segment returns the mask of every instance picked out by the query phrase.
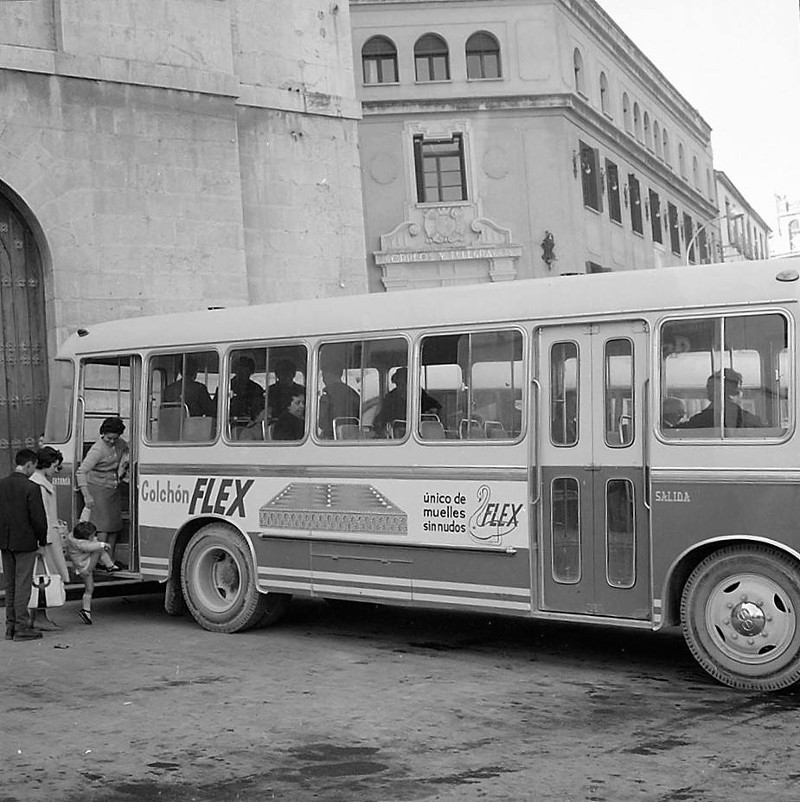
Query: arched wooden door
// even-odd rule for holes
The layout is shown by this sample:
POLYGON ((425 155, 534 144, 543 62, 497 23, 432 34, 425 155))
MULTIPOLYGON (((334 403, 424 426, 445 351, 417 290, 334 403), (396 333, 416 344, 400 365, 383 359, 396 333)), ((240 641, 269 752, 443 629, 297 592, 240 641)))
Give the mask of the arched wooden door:
POLYGON ((22 447, 37 447, 38 438, 44 432, 48 382, 43 278, 40 253, 32 232, 6 198, 0 195, 0 474, 5 475, 13 468, 14 454, 22 447))

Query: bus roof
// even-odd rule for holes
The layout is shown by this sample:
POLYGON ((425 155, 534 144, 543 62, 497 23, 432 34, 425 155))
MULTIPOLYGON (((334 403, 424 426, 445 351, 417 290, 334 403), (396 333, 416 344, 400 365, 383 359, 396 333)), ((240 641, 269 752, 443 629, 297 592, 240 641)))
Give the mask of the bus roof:
POLYGON ((648 311, 703 307, 736 303, 764 303, 797 300, 800 283, 786 279, 786 275, 800 276, 800 258, 787 258, 778 260, 581 275, 339 297, 132 318, 88 325, 68 338, 59 349, 58 358, 81 354, 127 352, 167 346, 187 347, 252 340, 413 329, 433 325, 462 325, 614 315, 632 315, 648 311))

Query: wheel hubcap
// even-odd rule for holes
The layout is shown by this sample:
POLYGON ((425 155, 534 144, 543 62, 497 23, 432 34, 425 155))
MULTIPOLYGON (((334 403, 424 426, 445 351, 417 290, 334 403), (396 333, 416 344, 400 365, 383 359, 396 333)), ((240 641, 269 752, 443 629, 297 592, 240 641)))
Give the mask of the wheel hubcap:
POLYGON ((706 621, 707 629, 717 647, 727 656, 737 662, 756 665, 773 662, 784 654, 795 636, 797 625, 796 613, 789 597, 781 585, 766 576, 742 573, 731 576, 715 586, 708 598, 706 609, 706 621))
POLYGON ((758 605, 748 601, 737 604, 734 608, 731 614, 731 625, 736 632, 740 635, 751 637, 762 633, 765 627, 766 621, 766 616, 763 611, 758 605))
POLYGON ((202 603, 206 608, 218 613, 226 612, 235 604, 241 589, 241 577, 238 564, 232 554, 221 548, 209 548, 197 560, 195 575, 195 587, 202 603))

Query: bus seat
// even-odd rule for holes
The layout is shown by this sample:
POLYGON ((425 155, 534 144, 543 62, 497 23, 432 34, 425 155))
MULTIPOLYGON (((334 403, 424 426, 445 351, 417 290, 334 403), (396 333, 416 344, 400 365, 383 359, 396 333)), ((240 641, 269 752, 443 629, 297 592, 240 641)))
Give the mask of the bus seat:
POLYGON ((263 441, 265 438, 265 425, 263 420, 256 422, 244 427, 237 427, 233 429, 236 439, 246 441, 263 441))
POLYGON ((393 421, 389 430, 391 439, 401 439, 405 436, 407 424, 405 420, 398 419, 393 421))
POLYGON ((359 419, 354 417, 338 417, 333 420, 334 440, 356 440, 361 438, 361 429, 359 419))
POLYGON ((459 426, 459 435, 460 439, 468 439, 472 440, 477 439, 482 439, 486 438, 486 432, 481 422, 476 419, 461 419, 459 426))
POLYGON ((420 422, 420 438, 428 440, 445 440, 445 435, 444 426, 438 418, 432 419, 426 416, 420 422))
POLYGON ((206 442, 213 439, 214 425, 215 419, 210 417, 188 417, 184 420, 183 427, 182 440, 189 442, 206 442))
POLYGON ((188 419, 188 407, 180 402, 166 402, 161 405, 158 413, 157 432, 157 440, 164 442, 176 442, 180 440, 182 421, 188 419))
POLYGON ((501 422, 488 420, 484 425, 485 434, 487 439, 499 439, 501 440, 508 439, 508 434, 505 428, 501 422))

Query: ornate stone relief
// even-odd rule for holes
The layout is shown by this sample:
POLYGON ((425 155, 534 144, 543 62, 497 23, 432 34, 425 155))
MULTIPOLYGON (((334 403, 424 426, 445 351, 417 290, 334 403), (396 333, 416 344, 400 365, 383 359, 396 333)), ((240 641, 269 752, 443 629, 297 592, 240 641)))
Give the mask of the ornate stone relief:
POLYGON ((413 219, 405 221, 380 238, 381 249, 373 253, 377 263, 381 268, 383 281, 387 290, 439 285, 511 280, 517 276, 517 262, 522 252, 522 247, 512 242, 511 232, 488 219, 477 216, 475 207, 469 203, 419 207, 411 212, 413 219))

